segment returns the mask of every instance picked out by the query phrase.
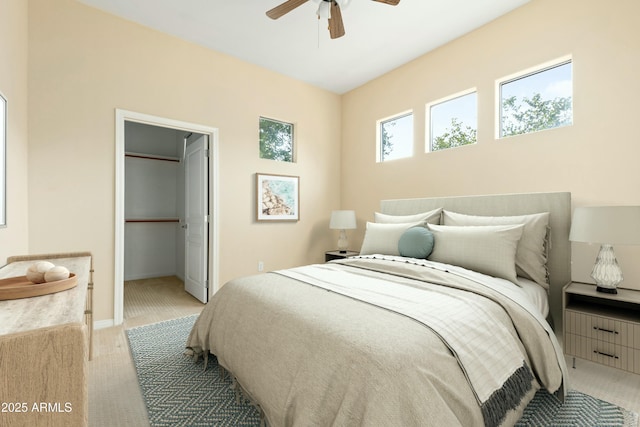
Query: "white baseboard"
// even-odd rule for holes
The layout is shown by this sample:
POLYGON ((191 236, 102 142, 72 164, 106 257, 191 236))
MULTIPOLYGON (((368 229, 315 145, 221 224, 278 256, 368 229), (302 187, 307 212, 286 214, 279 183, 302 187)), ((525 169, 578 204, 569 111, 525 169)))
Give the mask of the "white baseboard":
POLYGON ((174 271, 169 271, 171 272, 161 272, 147 273, 131 274, 127 275, 124 277, 124 281, 138 280, 154 278, 160 277, 175 276, 178 274, 174 271))
POLYGON ((106 319, 108 320, 104 320, 94 321, 93 324, 94 330, 107 328, 115 326, 115 324, 114 319, 106 319))

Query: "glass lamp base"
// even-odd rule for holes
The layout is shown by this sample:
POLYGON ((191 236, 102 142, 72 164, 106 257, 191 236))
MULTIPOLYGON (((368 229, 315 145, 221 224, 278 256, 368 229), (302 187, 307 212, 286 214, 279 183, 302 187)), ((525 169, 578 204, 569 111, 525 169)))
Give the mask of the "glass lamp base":
POLYGON ((346 232, 343 228, 340 232, 339 236, 338 243, 337 245, 340 253, 347 253, 348 243, 346 232))
POLYGON ((592 271, 591 276, 595 281, 597 285, 597 291, 612 294, 617 294, 617 285, 623 281, 623 277, 622 272, 619 266, 612 246, 607 244, 602 244, 594 266, 592 271))

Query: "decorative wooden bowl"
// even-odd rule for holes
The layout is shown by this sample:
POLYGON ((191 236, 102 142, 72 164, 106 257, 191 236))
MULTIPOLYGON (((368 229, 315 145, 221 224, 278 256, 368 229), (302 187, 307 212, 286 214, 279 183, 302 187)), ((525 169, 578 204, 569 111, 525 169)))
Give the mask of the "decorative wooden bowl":
POLYGON ((71 273, 69 278, 62 280, 38 284, 34 284, 27 279, 26 276, 20 276, 0 280, 0 300, 7 300, 25 298, 46 295, 70 289, 77 285, 77 278, 74 273, 71 273))

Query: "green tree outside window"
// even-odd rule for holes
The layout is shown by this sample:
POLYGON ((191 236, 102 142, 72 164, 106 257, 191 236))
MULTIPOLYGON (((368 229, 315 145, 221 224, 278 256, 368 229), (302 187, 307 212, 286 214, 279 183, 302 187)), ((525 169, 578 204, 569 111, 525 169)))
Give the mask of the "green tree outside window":
POLYGON ((520 103, 515 95, 504 99, 502 103, 502 121, 501 136, 505 137, 533 132, 565 126, 572 124, 572 97, 557 97, 553 99, 543 99, 541 93, 535 93, 531 98, 523 97, 520 103))
POLYGON ((477 130, 468 125, 466 126, 458 119, 454 117, 451 120, 451 127, 446 129, 444 133, 434 138, 432 144, 432 151, 436 151, 451 148, 472 144, 476 144, 477 134, 477 130))
POLYGON ((293 124, 266 118, 260 117, 259 126, 259 140, 260 158, 288 162, 294 162, 293 148, 294 134, 293 124))

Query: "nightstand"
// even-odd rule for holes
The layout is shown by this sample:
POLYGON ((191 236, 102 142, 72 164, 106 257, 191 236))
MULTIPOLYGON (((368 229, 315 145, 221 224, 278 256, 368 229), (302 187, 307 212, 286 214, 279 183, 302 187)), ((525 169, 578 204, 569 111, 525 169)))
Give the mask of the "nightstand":
POLYGON ((341 259, 353 256, 359 255, 359 253, 355 251, 351 251, 341 252, 337 250, 333 251, 329 251, 325 252, 325 262, 329 262, 329 261, 337 259, 341 259))
POLYGON ((574 357, 574 366, 576 357, 635 373, 640 375, 640 291, 618 288, 618 294, 609 294, 597 292, 595 285, 575 282, 571 282, 563 288, 564 353, 574 357))

